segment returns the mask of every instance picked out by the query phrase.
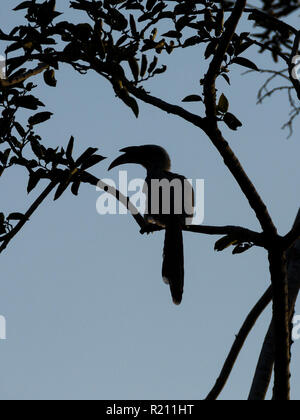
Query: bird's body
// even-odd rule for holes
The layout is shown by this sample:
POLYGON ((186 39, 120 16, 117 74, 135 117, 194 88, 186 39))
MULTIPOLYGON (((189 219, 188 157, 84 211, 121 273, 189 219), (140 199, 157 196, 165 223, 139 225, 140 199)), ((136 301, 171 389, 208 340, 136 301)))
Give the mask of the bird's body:
POLYGON ((146 208, 145 217, 149 223, 154 223, 166 229, 164 248, 162 274, 165 283, 169 284, 174 304, 180 304, 182 299, 184 280, 184 258, 182 228, 187 224, 187 220, 192 217, 194 204, 192 187, 185 177, 171 172, 171 164, 169 156, 163 148, 153 145, 147 145, 138 147, 130 147, 120 150, 126 153, 117 159, 111 164, 110 169, 116 166, 127 163, 135 163, 143 165, 147 171, 147 175, 143 190, 146 196, 146 208))
POLYGON ((190 216, 194 209, 190 206, 186 211, 187 204, 186 195, 189 192, 185 192, 190 184, 185 183, 187 182, 186 177, 164 170, 156 170, 152 171, 148 169, 145 181, 144 193, 146 194, 146 208, 149 216, 155 220, 158 224, 162 224, 164 227, 169 221, 171 216, 175 216, 180 221, 182 225, 186 225, 186 218, 190 216), (153 203, 153 194, 156 194, 151 189, 151 184, 155 191, 158 184, 161 185, 161 192, 158 198, 159 199, 158 203, 153 203), (170 194, 167 189, 168 187, 167 182, 164 186, 164 181, 168 181, 170 188, 170 194), (164 213, 164 202, 168 208, 166 208, 164 213), (176 213, 176 201, 178 206, 178 210, 176 213), (177 194, 177 202, 176 199, 175 194, 177 194), (167 205, 167 199, 170 206, 167 205), (158 210, 155 215, 156 208, 158 210), (164 192, 166 196, 163 196, 164 192))

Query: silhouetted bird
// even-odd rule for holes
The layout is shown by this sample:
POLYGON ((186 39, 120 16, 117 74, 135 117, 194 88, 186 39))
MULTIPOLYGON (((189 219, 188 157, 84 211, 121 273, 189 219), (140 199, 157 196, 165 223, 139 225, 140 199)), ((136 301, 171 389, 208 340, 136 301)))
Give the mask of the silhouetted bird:
POLYGON ((145 217, 149 223, 153 223, 166 229, 163 258, 162 275, 165 283, 169 284, 173 301, 177 305, 181 304, 184 284, 184 257, 182 227, 187 224, 187 217, 191 220, 194 210, 194 199, 192 186, 183 176, 170 172, 171 166, 170 158, 166 150, 159 146, 153 145, 144 145, 146 146, 129 147, 119 150, 125 153, 113 161, 108 170, 120 165, 131 163, 142 165, 147 171, 147 175, 143 191, 146 195, 146 212, 145 217))

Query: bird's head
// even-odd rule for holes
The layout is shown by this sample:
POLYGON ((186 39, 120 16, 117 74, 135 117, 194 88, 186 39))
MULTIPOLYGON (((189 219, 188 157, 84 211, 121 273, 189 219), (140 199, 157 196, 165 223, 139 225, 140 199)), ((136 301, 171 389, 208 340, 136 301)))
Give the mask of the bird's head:
POLYGON ((109 170, 117 166, 131 163, 136 164, 140 164, 148 170, 154 169, 170 171, 171 163, 170 158, 168 154, 165 149, 159 146, 155 145, 146 145, 142 146, 127 147, 119 151, 124 153, 113 161, 110 166, 109 170))

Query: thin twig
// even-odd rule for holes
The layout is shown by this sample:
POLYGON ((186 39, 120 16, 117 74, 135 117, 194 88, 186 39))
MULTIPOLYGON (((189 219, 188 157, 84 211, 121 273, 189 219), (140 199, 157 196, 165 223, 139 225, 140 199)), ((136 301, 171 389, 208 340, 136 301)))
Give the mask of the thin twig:
POLYGON ((8 245, 11 241, 24 226, 29 220, 30 218, 37 209, 47 197, 55 187, 57 185, 57 181, 54 180, 50 182, 50 183, 37 199, 35 201, 28 210, 25 214, 24 216, 10 232, 2 238, 3 243, 1 244, 0 249, 0 254, 6 249, 8 245))

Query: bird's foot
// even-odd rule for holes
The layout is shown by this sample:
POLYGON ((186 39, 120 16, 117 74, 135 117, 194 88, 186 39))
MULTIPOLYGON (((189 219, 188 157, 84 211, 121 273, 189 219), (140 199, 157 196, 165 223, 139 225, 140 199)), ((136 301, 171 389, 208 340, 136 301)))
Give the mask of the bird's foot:
POLYGON ((140 231, 140 232, 142 235, 146 233, 148 236, 151 232, 152 233, 162 230, 162 227, 156 225, 151 223, 147 223, 140 231))

